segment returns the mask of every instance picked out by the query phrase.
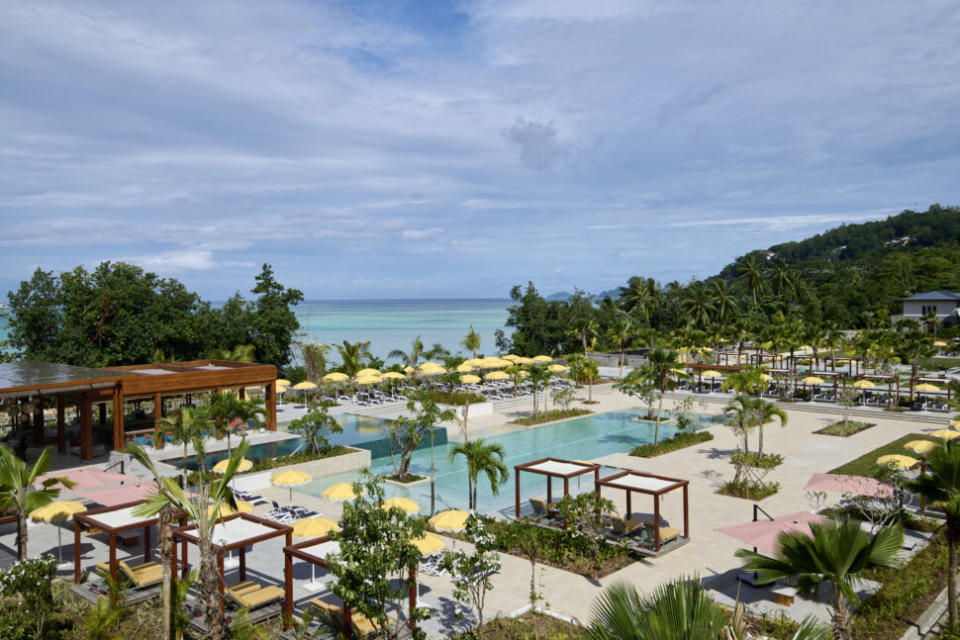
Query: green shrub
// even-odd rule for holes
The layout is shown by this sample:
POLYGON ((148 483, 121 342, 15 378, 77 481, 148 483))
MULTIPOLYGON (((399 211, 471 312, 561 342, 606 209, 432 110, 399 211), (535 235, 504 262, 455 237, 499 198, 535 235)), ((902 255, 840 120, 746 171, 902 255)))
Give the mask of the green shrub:
POLYGON ((573 408, 564 410, 552 410, 538 413, 536 417, 531 416, 518 418, 511 421, 512 423, 527 426, 531 426, 553 421, 558 420, 591 414, 592 412, 585 409, 573 408))
POLYGON ((744 453, 739 451, 731 455, 731 463, 735 465, 744 465, 760 469, 766 470, 773 469, 783 463, 783 456, 779 454, 774 454, 766 453, 761 455, 756 452, 744 453))
POLYGON ((429 399, 438 404, 445 404, 461 406, 467 403, 476 404, 486 402, 486 398, 482 395, 464 391, 459 391, 453 392, 436 389, 428 390, 426 394, 429 399))
MULTIPOLYGON (((339 445, 322 450, 316 454, 308 452, 299 452, 273 458, 263 458, 253 461, 252 467, 247 471, 235 474, 239 476, 248 473, 268 470, 291 465, 334 457, 350 453, 351 449, 345 446, 339 445)), ((213 481, 221 475, 209 468, 203 477, 199 471, 193 471, 187 475, 187 483, 193 485, 200 484, 201 480, 205 478, 207 482, 213 481)))
POLYGON ((761 500, 777 493, 780 487, 779 483, 775 482, 742 482, 736 483, 731 481, 725 484, 722 489, 717 492, 722 495, 752 500, 761 500))
POLYGON ((659 441, 657 444, 646 444, 635 447, 629 455, 648 458, 653 457, 701 443, 713 440, 714 438, 713 434, 708 431, 699 431, 697 432, 681 432, 676 434, 670 438, 659 441))
POLYGON ((841 420, 830 425, 824 428, 814 432, 818 434, 843 437, 848 437, 874 426, 876 424, 851 420, 841 420))
POLYGON ((55 612, 55 607, 52 582, 56 574, 56 560, 50 555, 15 563, 5 572, 0 573, 0 638, 7 640, 53 640, 63 638, 72 626, 72 622, 67 618, 55 612))

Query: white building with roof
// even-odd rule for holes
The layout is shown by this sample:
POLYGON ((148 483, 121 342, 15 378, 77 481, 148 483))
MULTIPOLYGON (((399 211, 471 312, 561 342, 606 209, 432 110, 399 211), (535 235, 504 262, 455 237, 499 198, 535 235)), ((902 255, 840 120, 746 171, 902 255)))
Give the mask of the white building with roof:
POLYGON ((905 298, 898 299, 903 305, 903 312, 897 317, 921 321, 925 315, 931 312, 935 312, 938 321, 947 326, 951 326, 960 322, 960 292, 940 291, 929 291, 915 294, 905 298))

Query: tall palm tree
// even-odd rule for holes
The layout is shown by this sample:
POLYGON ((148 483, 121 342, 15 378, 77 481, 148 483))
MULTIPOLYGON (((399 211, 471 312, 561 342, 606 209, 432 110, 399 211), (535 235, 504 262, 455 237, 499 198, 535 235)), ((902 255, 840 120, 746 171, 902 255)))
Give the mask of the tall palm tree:
POLYGON ((16 540, 18 560, 24 562, 27 558, 27 540, 28 536, 27 519, 31 512, 50 503, 59 496, 60 490, 52 487, 58 483, 69 489, 75 484, 65 478, 46 478, 39 489, 34 487, 37 478, 49 470, 52 447, 47 447, 31 468, 14 453, 13 449, 6 445, 0 443, 0 514, 12 508, 17 514, 17 531, 16 540))
POLYGON ((716 278, 711 281, 710 292, 712 296, 716 314, 716 320, 722 323, 726 322, 737 306, 736 299, 732 288, 724 279, 716 278))
POLYGON ((763 290, 764 278, 764 265, 759 261, 755 255, 748 255, 741 260, 736 266, 738 278, 744 282, 752 294, 754 306, 758 301, 758 293, 763 290))
POLYGON ((471 325, 468 333, 460 343, 466 349, 472 352, 474 360, 477 358, 482 339, 481 335, 476 331, 472 325, 471 325))
POLYGON ((687 289, 686 295, 681 301, 683 306, 692 322, 699 328, 705 327, 710 321, 712 316, 716 309, 711 291, 702 282, 698 281, 692 283, 687 289))
POLYGON ((459 455, 463 455, 467 461, 468 483, 468 508, 475 511, 477 507, 477 490, 479 474, 483 473, 488 477, 493 495, 498 495, 500 486, 509 480, 509 471, 504 463, 505 449, 501 443, 486 443, 482 438, 457 444, 449 452, 449 457, 452 462, 459 455))
MULTIPOLYGON (((199 540, 200 568, 198 575, 199 600, 211 640, 224 640, 228 634, 221 608, 219 588, 220 579, 213 539, 213 529, 225 506, 236 509, 236 504, 229 485, 249 447, 249 443, 244 439, 232 453, 224 473, 211 482, 206 481, 205 466, 206 455, 202 437, 196 437, 193 442, 203 479, 191 494, 187 493, 171 478, 161 476, 145 451, 136 445, 129 445, 125 451, 152 473, 159 490, 134 510, 134 515, 141 517, 152 517, 172 508, 180 511, 197 526, 195 532, 199 540)), ((165 592, 169 593, 171 586, 165 582, 170 558, 163 558, 164 564, 165 592)), ((164 620, 171 620, 172 612, 164 610, 164 620)))
POLYGON ((891 567, 896 565, 903 540, 903 531, 899 526, 880 529, 874 536, 861 529, 859 521, 842 519, 824 523, 810 523, 810 537, 802 532, 784 532, 779 535, 774 557, 744 549, 738 550, 736 554, 744 563, 744 570, 757 572, 759 583, 765 584, 786 578, 796 578, 800 587, 809 589, 824 582, 831 583, 833 594, 833 626, 838 640, 852 640, 852 618, 848 605, 859 601, 854 587, 863 580, 865 571, 872 567, 891 567))
POLYGON ((592 388, 595 380, 599 373, 599 363, 590 359, 585 359, 581 365, 581 370, 588 383, 588 403, 592 404, 592 388))
POLYGON ((756 421, 758 429, 759 440, 758 445, 758 455, 763 456, 764 426, 772 422, 776 419, 778 419, 781 427, 786 427, 788 419, 787 413, 772 402, 766 400, 761 398, 753 398, 752 400, 756 414, 756 421))
POLYGON ((903 480, 904 488, 919 494, 928 504, 936 502, 941 505, 946 517, 945 528, 948 551, 948 589, 948 615, 951 628, 958 623, 957 585, 958 557, 958 545, 960 545, 960 447, 950 442, 928 454, 926 461, 926 473, 913 480, 903 480))
POLYGON ((238 362, 251 363, 255 361, 255 356, 256 350, 255 345, 249 344, 240 344, 231 349, 215 349, 210 352, 210 357, 214 359, 238 362))
MULTIPOLYGON (((741 440, 741 449, 745 455, 749 455, 749 432, 756 427, 755 420, 755 415, 752 409, 752 398, 745 395, 738 395, 733 401, 724 408, 724 413, 727 417, 727 424, 741 440)), ((743 476, 744 470, 743 465, 736 464, 734 483, 739 484, 744 480, 743 476)))
POLYGON ((794 272, 783 258, 779 257, 774 263, 769 276, 772 290, 779 296, 785 300, 789 300, 796 291, 796 280, 794 272))
POLYGON ((657 287, 653 280, 648 280, 635 276, 629 279, 626 287, 621 287, 621 294, 619 299, 624 309, 643 322, 648 322, 652 314, 656 310, 658 303, 657 287))
POLYGON ((161 419, 157 429, 160 438, 165 433, 170 433, 173 443, 183 445, 182 464, 182 474, 185 487, 186 485, 188 447, 194 440, 206 437, 210 426, 209 421, 204 414, 205 410, 197 408, 184 406, 161 419))
MULTIPOLYGON (((531 364, 526 367, 527 379, 533 386, 533 415, 535 419, 538 412, 538 401, 540 385, 546 385, 554 374, 544 365, 531 364)), ((581 370, 590 361, 585 359, 581 365, 581 370)), ((546 395, 546 388, 543 393, 546 395)))
POLYGON ((416 369, 422 356, 423 356, 425 348, 419 334, 413 341, 409 353, 399 349, 394 349, 388 355, 388 359, 397 358, 402 362, 404 366, 416 369))
POLYGON ((625 348, 634 330, 634 323, 630 316, 623 311, 619 311, 614 317, 613 321, 607 333, 608 340, 618 348, 620 354, 619 363, 619 377, 623 377, 623 371, 625 355, 625 348))
POLYGON ((343 372, 352 377, 363 368, 363 362, 364 358, 370 355, 369 347, 371 342, 359 342, 351 343, 345 340, 340 344, 334 345, 341 356, 343 372))

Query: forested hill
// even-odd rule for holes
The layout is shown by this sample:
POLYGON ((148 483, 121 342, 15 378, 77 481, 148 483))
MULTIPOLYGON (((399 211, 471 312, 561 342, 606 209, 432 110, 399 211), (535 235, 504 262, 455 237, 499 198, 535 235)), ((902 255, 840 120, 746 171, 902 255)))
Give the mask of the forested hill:
MULTIPOLYGON (((917 212, 908 210, 884 220, 859 224, 844 225, 800 241, 789 242, 771 246, 768 251, 774 255, 768 258, 781 258, 791 265, 822 260, 837 263, 864 260, 880 260, 886 255, 896 252, 912 251, 928 247, 960 248, 960 208, 932 205, 927 212, 917 212)), ((726 280, 737 276, 737 261, 724 268, 720 275, 726 280)), ((752 254, 766 254, 766 251, 758 250, 752 254)))

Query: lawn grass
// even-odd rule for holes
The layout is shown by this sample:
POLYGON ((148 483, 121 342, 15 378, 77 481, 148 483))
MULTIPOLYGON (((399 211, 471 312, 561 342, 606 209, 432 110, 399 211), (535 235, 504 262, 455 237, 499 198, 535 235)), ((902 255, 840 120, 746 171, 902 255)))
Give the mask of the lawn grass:
POLYGON ((661 440, 656 444, 651 443, 637 446, 629 454, 633 456, 648 458, 654 457, 701 443, 709 441, 714 439, 713 434, 708 431, 698 431, 696 432, 678 432, 672 437, 667 439, 661 440))
MULTIPOLYGON (((576 623, 568 623, 553 617, 538 613, 527 612, 516 618, 507 618, 499 617, 484 623, 482 637, 486 640, 524 640, 536 638, 541 638, 545 640, 578 640, 586 638, 585 630, 576 623)), ((472 632, 455 635, 453 640, 476 640, 479 636, 472 632)))
POLYGON ((875 423, 869 423, 860 421, 848 420, 850 421, 842 420, 831 424, 824 428, 814 432, 817 434, 841 437, 849 437, 855 434, 875 426, 875 423))
POLYGON ((881 456, 893 454, 910 455, 910 451, 905 449, 903 445, 912 440, 927 439, 926 435, 922 433, 911 433, 873 450, 828 472, 833 474, 856 475, 869 477, 871 469, 876 466, 876 460, 881 456))

